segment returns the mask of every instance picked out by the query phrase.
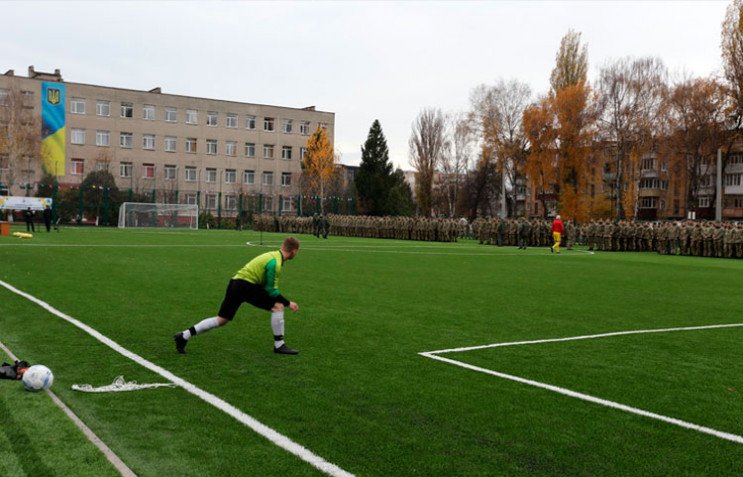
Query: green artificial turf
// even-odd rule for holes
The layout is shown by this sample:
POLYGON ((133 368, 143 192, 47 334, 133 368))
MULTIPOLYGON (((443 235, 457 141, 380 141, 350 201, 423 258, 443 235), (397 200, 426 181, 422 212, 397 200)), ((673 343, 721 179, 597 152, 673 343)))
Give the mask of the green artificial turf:
MULTIPOLYGON (((182 356, 175 352, 172 335, 217 312, 229 278, 253 256, 277 247, 284 235, 229 231, 170 231, 64 228, 58 233, 39 233, 29 240, 0 236, 0 279, 91 327, 128 350, 221 399, 345 471, 359 476, 582 475, 740 475, 743 471, 743 444, 430 359, 418 353, 435 350, 626 331, 740 323, 743 261, 661 256, 650 253, 587 253, 584 248, 551 255, 549 249, 481 246, 469 240, 453 244, 304 236, 298 258, 285 264, 280 283, 282 292, 301 306, 298 314, 286 313, 286 344, 301 350, 297 357, 273 355, 269 314, 244 305, 230 325, 195 338, 182 356)), ((137 475, 309 476, 323 473, 184 389, 161 388, 121 393, 89 394, 71 390, 72 384, 108 385, 117 375, 143 383, 167 382, 165 378, 114 351, 85 332, 22 297, 0 288, 0 340, 22 359, 48 365, 55 373, 54 391, 137 475)), ((541 382, 740 436, 743 432, 743 377, 740 372, 742 327, 621 336, 476 350, 442 355, 487 369, 541 382)), ((15 423, 42 467, 53 472, 71 450, 46 444, 47 432, 31 431, 15 423)), ((43 407, 52 430, 66 419, 43 394, 14 393, 0 381, 0 406, 29 401, 43 407)), ((0 475, 36 475, 19 463, 28 457, 7 444, 0 454, 0 475)), ((94 475, 100 464, 79 458, 80 475, 94 475)))

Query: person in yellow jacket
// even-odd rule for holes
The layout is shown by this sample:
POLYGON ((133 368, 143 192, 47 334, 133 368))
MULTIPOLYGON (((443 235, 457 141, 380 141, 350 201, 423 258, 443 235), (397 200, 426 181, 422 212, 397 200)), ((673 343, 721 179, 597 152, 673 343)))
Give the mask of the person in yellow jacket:
POLYGON ((225 325, 232 320, 241 304, 246 302, 258 308, 271 312, 271 325, 274 336, 274 352, 279 354, 296 355, 298 351, 287 346, 284 342, 284 311, 286 306, 296 313, 298 309, 298 304, 283 297, 278 288, 278 282, 284 262, 295 258, 301 245, 295 237, 287 237, 283 242, 281 249, 264 253, 254 258, 236 273, 229 282, 224 298, 217 316, 205 319, 185 330, 173 335, 178 353, 185 353, 185 348, 189 340, 195 336, 225 325))

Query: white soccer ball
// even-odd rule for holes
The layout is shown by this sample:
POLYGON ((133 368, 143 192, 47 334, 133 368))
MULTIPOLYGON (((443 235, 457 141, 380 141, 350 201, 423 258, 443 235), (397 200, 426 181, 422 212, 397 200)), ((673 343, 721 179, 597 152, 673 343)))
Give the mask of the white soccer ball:
POLYGON ((54 376, 51 370, 47 367, 43 365, 33 365, 28 368, 23 375, 22 380, 23 385, 28 391, 35 392, 41 391, 47 389, 52 386, 54 380, 54 376))

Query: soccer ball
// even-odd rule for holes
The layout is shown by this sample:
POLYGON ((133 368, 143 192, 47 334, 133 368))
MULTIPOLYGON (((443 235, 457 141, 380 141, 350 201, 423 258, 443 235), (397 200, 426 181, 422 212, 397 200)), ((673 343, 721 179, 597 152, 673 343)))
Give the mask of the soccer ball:
POLYGON ((35 392, 41 391, 49 388, 53 384, 54 376, 51 370, 47 367, 43 365, 33 365, 28 368, 23 375, 22 380, 23 385, 28 391, 35 392))

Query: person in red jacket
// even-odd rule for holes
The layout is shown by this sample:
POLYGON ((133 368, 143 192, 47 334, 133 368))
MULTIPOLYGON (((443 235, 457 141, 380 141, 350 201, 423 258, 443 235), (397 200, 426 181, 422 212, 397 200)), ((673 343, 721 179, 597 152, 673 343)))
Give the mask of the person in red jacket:
POLYGON ((554 243, 551 248, 551 252, 559 254, 560 253, 559 249, 561 238, 564 234, 564 228, 561 219, 560 215, 557 215, 552 225, 552 231, 554 243))

